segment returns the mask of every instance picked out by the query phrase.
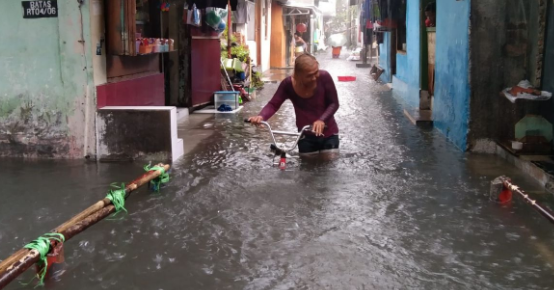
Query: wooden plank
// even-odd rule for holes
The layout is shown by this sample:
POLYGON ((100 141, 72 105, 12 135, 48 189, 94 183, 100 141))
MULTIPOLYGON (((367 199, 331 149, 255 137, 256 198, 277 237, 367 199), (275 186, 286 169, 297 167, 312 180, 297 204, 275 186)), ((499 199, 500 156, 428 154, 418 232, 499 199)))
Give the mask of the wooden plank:
POLYGON ((121 55, 124 53, 122 36, 121 31, 122 22, 121 21, 121 11, 123 0, 111 0, 105 2, 107 6, 107 23, 106 27, 107 31, 107 53, 111 55, 121 55))

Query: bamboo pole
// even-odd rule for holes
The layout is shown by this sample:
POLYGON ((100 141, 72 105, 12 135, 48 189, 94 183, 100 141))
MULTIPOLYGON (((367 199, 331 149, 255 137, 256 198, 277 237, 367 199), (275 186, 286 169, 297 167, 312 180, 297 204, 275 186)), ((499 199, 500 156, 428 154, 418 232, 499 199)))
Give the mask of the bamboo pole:
MULTIPOLYGON (((66 241, 107 216, 115 210, 109 199, 104 198, 75 216, 52 231, 63 234, 66 241)), ((0 289, 1 289, 23 272, 38 261, 38 252, 23 248, 0 263, 0 289)), ((125 198, 128 198, 131 192, 159 176, 161 172, 152 170, 147 172, 127 185, 125 189, 126 193, 125 198)), ((158 166, 163 167, 166 172, 171 167, 168 165, 159 164, 158 166)))
POLYGON ((552 223, 554 223, 554 213, 547 208, 544 207, 537 203, 536 200, 531 199, 527 193, 526 193, 516 185, 512 183, 510 179, 503 177, 498 178, 501 180, 504 187, 511 191, 512 193, 516 193, 524 199, 524 201, 528 203, 537 211, 544 217, 550 221, 552 223))
MULTIPOLYGON (((28 252, 19 260, 8 268, 6 272, 0 274, 0 290, 33 265, 39 261, 40 256, 38 251, 34 250, 28 250, 28 252)), ((67 228, 65 231, 61 232, 65 237, 66 241, 108 216, 115 211, 115 207, 113 205, 109 205, 67 228)))

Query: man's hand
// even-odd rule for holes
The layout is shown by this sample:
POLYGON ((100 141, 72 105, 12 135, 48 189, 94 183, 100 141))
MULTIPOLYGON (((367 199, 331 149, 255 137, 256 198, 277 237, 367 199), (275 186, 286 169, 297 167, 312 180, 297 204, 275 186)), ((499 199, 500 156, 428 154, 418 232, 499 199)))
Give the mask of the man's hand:
POLYGON ((323 136, 323 132, 325 127, 325 123, 323 121, 319 120, 317 121, 315 121, 312 126, 312 132, 314 132, 316 136, 323 136))
POLYGON ((253 124, 259 124, 263 121, 263 117, 261 116, 255 116, 248 118, 248 121, 253 124))

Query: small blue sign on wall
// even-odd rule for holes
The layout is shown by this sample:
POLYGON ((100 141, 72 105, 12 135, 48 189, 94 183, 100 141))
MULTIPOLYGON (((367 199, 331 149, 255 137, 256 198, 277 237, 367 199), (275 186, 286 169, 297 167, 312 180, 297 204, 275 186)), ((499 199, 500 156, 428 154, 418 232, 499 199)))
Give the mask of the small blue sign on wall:
POLYGON ((56 0, 45 0, 41 1, 22 1, 23 11, 23 18, 45 18, 58 17, 58 6, 56 0))

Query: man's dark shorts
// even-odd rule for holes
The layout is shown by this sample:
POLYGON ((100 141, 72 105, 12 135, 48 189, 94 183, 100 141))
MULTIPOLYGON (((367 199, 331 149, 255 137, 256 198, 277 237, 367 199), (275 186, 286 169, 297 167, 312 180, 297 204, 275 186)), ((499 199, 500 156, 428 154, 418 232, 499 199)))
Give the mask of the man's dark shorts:
POLYGON ((304 135, 298 144, 299 152, 300 154, 313 153, 325 150, 331 150, 339 148, 339 135, 333 135, 329 137, 317 137, 313 135, 304 135))

